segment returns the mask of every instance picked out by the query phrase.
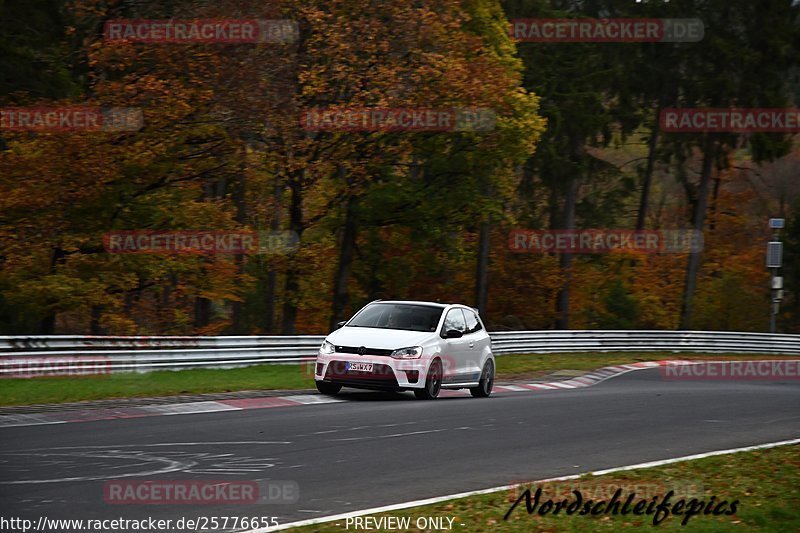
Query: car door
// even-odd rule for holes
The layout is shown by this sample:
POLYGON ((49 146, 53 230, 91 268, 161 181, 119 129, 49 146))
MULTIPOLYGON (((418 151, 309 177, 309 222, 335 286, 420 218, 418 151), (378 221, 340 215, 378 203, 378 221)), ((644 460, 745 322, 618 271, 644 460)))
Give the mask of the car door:
POLYGON ((465 381, 465 375, 467 371, 467 362, 470 354, 469 339, 463 336, 459 338, 444 338, 447 331, 455 330, 465 334, 467 330, 466 321, 463 312, 461 308, 452 308, 447 313, 445 317, 440 335, 443 339, 442 360, 443 358, 443 383, 456 383, 465 381))
POLYGON ((467 341, 468 356, 465 365, 465 372, 467 379, 476 381, 480 379, 480 374, 482 370, 481 360, 488 347, 490 347, 490 340, 475 312, 471 309, 463 309, 466 321, 467 330, 463 338, 467 341), (468 377, 474 375, 474 379, 468 377))

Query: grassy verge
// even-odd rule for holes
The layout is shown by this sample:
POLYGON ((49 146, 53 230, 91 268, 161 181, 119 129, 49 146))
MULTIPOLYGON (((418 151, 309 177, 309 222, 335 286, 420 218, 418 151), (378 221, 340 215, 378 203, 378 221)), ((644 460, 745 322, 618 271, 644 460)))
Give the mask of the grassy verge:
POLYGON ((264 389, 303 389, 314 388, 313 379, 307 374, 305 365, 260 365, 231 369, 189 369, 177 371, 157 371, 146 373, 123 372, 106 375, 69 377, 46 377, 26 379, 0 379, 0 405, 27 405, 41 403, 55 403, 116 398, 124 398, 264 389))
MULTIPOLYGON (((729 510, 731 502, 738 500, 735 514, 717 516, 701 513, 690 518, 685 526, 681 525, 684 516, 669 515, 657 527, 656 531, 688 531, 719 532, 752 530, 773 532, 800 531, 800 446, 796 445, 683 462, 656 468, 632 471, 562 482, 579 489, 592 486, 619 487, 665 487, 680 486, 681 480, 693 480, 698 488, 686 496, 689 503, 692 497, 707 504, 715 495, 714 506, 727 499, 728 506, 719 511, 729 510)), ((474 532, 583 531, 606 531, 642 527, 653 530, 653 514, 636 516, 631 513, 626 515, 600 514, 596 516, 574 514, 570 515, 546 513, 541 517, 538 508, 529 516, 524 501, 512 511, 507 521, 503 519, 516 497, 516 493, 504 492, 446 501, 438 504, 395 511, 372 516, 410 517, 411 527, 404 531, 420 531, 415 522, 421 517, 441 517, 453 519, 452 531, 474 532)), ((312 531, 333 532, 347 531, 346 521, 335 522, 291 529, 298 532, 312 531)), ((649 490, 649 497, 658 496, 660 503, 665 493, 649 490)), ((540 503, 546 503, 548 492, 544 489, 540 503)), ((670 503, 676 502, 682 496, 678 490, 670 503)), ((557 489, 555 494, 568 494, 569 490, 557 489)), ((622 502, 631 491, 625 490, 622 502)))
MULTIPOLYGON (((27 379, 0 379, 0 405, 27 405, 39 403, 58 403, 88 400, 234 391, 260 389, 303 389, 314 388, 310 367, 303 365, 258 365, 235 369, 192 369, 177 371, 157 371, 144 374, 132 373, 120 373, 108 375, 72 377, 47 377, 27 379)), ((558 370, 587 371, 610 365, 665 359, 775 359, 781 356, 722 356, 714 354, 650 353, 594 353, 537 355, 533 354, 501 356, 497 358, 498 381, 540 377, 558 370)), ((790 359, 798 356, 785 356, 790 359)))

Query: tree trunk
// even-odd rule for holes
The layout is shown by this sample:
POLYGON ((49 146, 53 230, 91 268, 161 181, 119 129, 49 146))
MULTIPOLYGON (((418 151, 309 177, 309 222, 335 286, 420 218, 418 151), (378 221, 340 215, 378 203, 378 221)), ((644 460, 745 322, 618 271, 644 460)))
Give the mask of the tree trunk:
MULTIPOLYGON (((479 230, 478 253, 476 269, 475 294, 475 304, 485 321, 486 317, 488 298, 488 274, 490 250, 491 220, 489 215, 485 215, 480 222, 479 230)), ((488 179, 484 179, 482 185, 482 191, 484 196, 489 199, 493 197, 492 185, 488 179)))
MULTIPOLYGON (((572 277, 571 269, 573 256, 572 252, 565 252, 560 255, 560 268, 566 275, 565 281, 557 297, 556 308, 557 314, 556 329, 569 329, 569 308, 570 288, 572 277)), ((569 176, 568 181, 564 208, 563 229, 570 230, 575 229, 575 214, 577 202, 579 180, 583 171, 577 175, 569 176)), ((583 138, 572 135, 570 142, 571 159, 576 169, 583 169, 585 152, 583 138)))
POLYGON ((299 291, 298 273, 291 267, 287 273, 284 285, 284 299, 282 315, 281 335, 295 335, 295 327, 297 312, 297 305, 294 300, 299 291))
POLYGON ((54 311, 49 311, 47 315, 40 321, 40 334, 45 335, 51 335, 55 334, 55 330, 56 314, 54 311))
MULTIPOLYGON (((246 192, 247 180, 243 163, 239 169, 234 182, 232 194, 232 198, 236 209, 236 220, 240 227, 243 227, 247 220, 246 192)), ((232 335, 240 335, 245 333, 243 330, 243 302, 235 300, 232 303, 231 325, 229 329, 232 335)), ((234 258, 237 277, 238 276, 240 280, 244 272, 245 259, 244 254, 236 254, 234 258)))
POLYGON ((352 196, 347 200, 343 232, 337 269, 335 274, 331 316, 330 321, 330 330, 332 331, 336 328, 336 324, 341 321, 345 310, 349 302, 348 282, 350 277, 355 250, 357 231, 356 211, 357 203, 356 197, 352 196))
MULTIPOLYGON (((55 334, 56 324, 56 310, 48 310, 47 314, 43 318, 40 322, 40 334, 45 335, 51 335, 55 334)), ((66 256, 65 252, 57 245, 53 250, 51 258, 50 273, 55 275, 57 265, 62 262, 66 256)))
MULTIPOLYGON (((162 332, 170 329, 173 325, 174 312, 172 311, 179 302, 173 302, 172 291, 177 284, 175 278, 171 277, 160 286, 160 292, 155 299, 157 307, 156 320, 156 327, 162 332)), ((142 283, 142 279, 139 277, 137 290, 126 292, 125 305, 126 315, 130 316, 133 308, 140 298, 142 283)))
POLYGON ((479 231, 478 254, 476 277, 476 305, 482 317, 486 320, 486 310, 488 298, 488 273, 490 246, 490 232, 491 228, 489 219, 481 222, 479 231))
POLYGON ((211 300, 197 296, 194 301, 194 328, 202 328, 210 324, 211 310, 211 300))
POLYGON ((560 212, 559 205, 559 194, 558 187, 554 185, 550 189, 550 193, 548 199, 549 229, 559 229, 561 216, 559 217, 560 212))
MULTIPOLYGON (((715 138, 712 134, 708 134, 704 144, 702 168, 693 217, 693 230, 702 232, 704 228, 706 211, 713 164, 715 158, 716 144, 715 138)), ((700 265, 701 251, 697 250, 689 254, 686 279, 681 310, 680 329, 687 329, 691 328, 693 309, 693 300, 700 265)))
MULTIPOLYGON (((273 333, 275 325, 275 319, 277 284, 277 273, 273 262, 271 260, 269 263, 264 296, 265 312, 264 312, 262 325, 264 332, 268 334, 273 333)), ((274 206, 270 224, 270 228, 273 233, 278 232, 281 226, 281 220, 280 216, 283 193, 283 187, 280 180, 276 179, 273 195, 274 206)))
POLYGON ((277 284, 277 275, 274 267, 270 266, 268 271, 263 295, 265 306, 265 310, 262 319, 262 328, 265 334, 269 334, 273 333, 275 322, 275 311, 276 307, 275 303, 277 284))
POLYGON ((717 212, 718 198, 721 185, 722 168, 717 165, 717 171, 714 177, 713 182, 712 196, 710 208, 709 227, 709 231, 713 232, 716 226, 717 220, 717 212))
MULTIPOLYGON (((299 265, 296 258, 289 258, 284 287, 284 296, 281 331, 282 335, 294 335, 298 307, 297 300, 299 296, 299 265)), ((304 226, 302 207, 302 196, 303 170, 299 170, 289 181, 288 185, 290 193, 289 218, 289 228, 301 241, 304 226)))
MULTIPOLYGON (((570 287, 572 276, 571 270, 573 254, 568 252, 563 252, 560 257, 560 269, 565 272, 566 278, 564 283, 557 296, 556 308, 558 315, 556 323, 556 329, 569 329, 569 301, 570 287)), ((575 210, 577 201, 578 183, 578 178, 572 178, 569 182, 565 201, 564 214, 564 229, 575 229, 575 210)))
POLYGON ((660 113, 662 108, 660 103, 656 109, 652 132, 648 140, 648 154, 642 189, 637 217, 636 230, 640 231, 644 229, 646 222, 646 218, 648 207, 656 156, 656 151, 660 133, 659 126, 660 113))
POLYGON ((103 331, 101 327, 100 321, 102 317, 102 313, 104 306, 100 305, 91 305, 90 331, 90 335, 102 335, 103 331))

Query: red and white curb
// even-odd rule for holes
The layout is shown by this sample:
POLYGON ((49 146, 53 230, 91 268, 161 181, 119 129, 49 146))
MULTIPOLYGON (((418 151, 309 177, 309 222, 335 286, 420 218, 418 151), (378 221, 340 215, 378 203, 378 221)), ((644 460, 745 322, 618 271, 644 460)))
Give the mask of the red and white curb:
POLYGON ((340 402, 345 400, 318 395, 293 395, 282 397, 271 397, 206 401, 129 407, 77 410, 29 414, 7 415, 0 416, 0 427, 12 427, 83 422, 171 415, 179 415, 230 411, 340 402))
MULTIPOLYGON (((173 415, 180 415, 304 405, 333 403, 346 401, 338 398, 314 394, 287 396, 221 400, 111 408, 59 411, 28 414, 0 415, 0 428, 43 425, 173 415)), ((708 363, 712 361, 663 360, 650 362, 641 362, 605 367, 568 380, 526 384, 522 383, 494 386, 493 392, 508 393, 557 390, 568 390, 590 386, 619 375, 638 370, 669 365, 688 365, 708 363)), ((439 397, 459 397, 470 396, 467 390, 442 390, 439 397)))
POLYGON ((519 392, 527 390, 543 390, 572 389, 590 386, 615 376, 623 374, 632 371, 663 366, 667 364, 683 364, 688 363, 683 361, 660 361, 656 362, 642 362, 606 367, 591 372, 568 380, 544 383, 526 384, 504 385, 495 386, 492 390, 500 392, 519 392))
MULTIPOLYGON (((669 364, 677 365, 694 363, 694 361, 665 360, 654 362, 642 362, 605 367, 572 379, 532 384, 518 383, 511 385, 497 385, 493 386, 493 392, 523 392, 553 390, 563 390, 587 387, 608 379, 628 372, 650 368, 655 368, 669 364)), ((453 397, 469 395, 469 391, 461 390, 442 391, 439 397, 453 397)))

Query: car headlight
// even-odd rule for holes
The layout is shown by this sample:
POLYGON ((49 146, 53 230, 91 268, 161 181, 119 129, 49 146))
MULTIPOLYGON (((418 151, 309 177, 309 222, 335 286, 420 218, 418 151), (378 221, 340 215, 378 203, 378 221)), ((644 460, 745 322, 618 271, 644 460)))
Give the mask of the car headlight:
POLYGON ((326 340, 324 340, 319 350, 320 355, 329 355, 334 353, 335 352, 335 348, 333 344, 326 340))
POLYGON ((390 354, 392 358, 403 359, 413 359, 420 358, 423 350, 422 347, 417 346, 413 347, 402 348, 395 350, 390 354))

